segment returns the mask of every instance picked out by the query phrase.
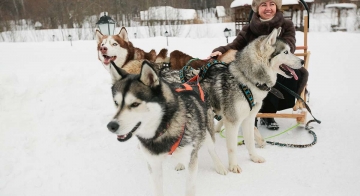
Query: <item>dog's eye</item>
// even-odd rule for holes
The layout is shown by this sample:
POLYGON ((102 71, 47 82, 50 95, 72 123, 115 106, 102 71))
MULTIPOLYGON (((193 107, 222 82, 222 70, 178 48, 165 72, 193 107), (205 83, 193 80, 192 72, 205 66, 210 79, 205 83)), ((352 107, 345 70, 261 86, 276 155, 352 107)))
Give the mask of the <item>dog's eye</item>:
POLYGON ((114 46, 115 46, 119 45, 116 43, 111 44, 114 46))
POLYGON ((137 107, 141 104, 139 103, 135 102, 131 104, 130 107, 137 107))
POLYGON ((117 107, 119 105, 117 101, 114 101, 114 103, 117 107))
POLYGON ((284 51, 285 54, 288 54, 288 51, 284 51))

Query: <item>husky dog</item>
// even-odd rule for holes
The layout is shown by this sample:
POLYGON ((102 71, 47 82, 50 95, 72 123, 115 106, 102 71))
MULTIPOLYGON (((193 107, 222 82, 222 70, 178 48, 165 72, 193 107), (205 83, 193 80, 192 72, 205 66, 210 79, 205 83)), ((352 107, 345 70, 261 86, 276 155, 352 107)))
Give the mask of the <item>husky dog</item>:
MULTIPOLYGON (((164 64, 166 65, 167 71, 172 70, 179 70, 190 60, 194 58, 181 52, 177 50, 171 52, 168 58, 168 49, 162 49, 157 55, 154 49, 149 52, 150 53, 145 52, 141 49, 133 46, 133 45, 129 40, 127 31, 125 27, 122 27, 119 34, 110 36, 103 35, 99 30, 96 30, 97 48, 98 54, 98 58, 101 62, 106 70, 110 71, 109 67, 110 61, 114 61, 117 66, 125 70, 129 73, 134 74, 140 73, 141 66, 143 61, 147 60, 151 62, 155 62, 155 64, 152 64, 156 70, 164 68, 164 64)), ((206 61, 197 59, 192 61, 191 66, 195 69, 199 68, 206 63, 206 61)))
POLYGON ((288 78, 293 77, 297 77, 293 69, 299 69, 303 66, 304 61, 291 53, 289 45, 281 39, 277 38, 278 33, 282 28, 278 29, 274 29, 270 35, 261 36, 250 43, 242 50, 237 52, 235 56, 235 60, 227 66, 219 64, 210 67, 203 79, 200 83, 204 90, 206 97, 216 114, 221 116, 226 130, 226 139, 229 163, 229 171, 236 173, 240 173, 241 169, 237 162, 237 138, 240 127, 243 133, 245 144, 249 152, 250 157, 253 162, 261 163, 266 160, 255 152, 254 135, 254 123, 256 115, 262 106, 262 102, 270 89, 276 84, 277 74, 280 74, 288 78), (243 87, 247 88, 247 94, 240 89, 243 87))
POLYGON ((195 195, 195 184, 198 167, 198 151, 204 142, 215 164, 215 170, 220 174, 225 175, 228 171, 223 165, 217 155, 214 148, 213 115, 206 106, 199 93, 187 89, 192 88, 185 84, 169 83, 163 80, 152 67, 152 63, 144 61, 142 65, 140 74, 129 74, 124 70, 111 65, 110 72, 114 82, 112 88, 113 99, 117 107, 117 111, 113 119, 107 126, 109 130, 117 135, 117 139, 122 142, 126 141, 134 135, 140 140, 140 148, 144 155, 152 178, 155 192, 154 195, 159 196, 163 196, 162 163, 166 157, 170 154, 180 162, 176 167, 177 170, 188 168, 188 173, 186 183, 186 195, 189 196, 195 195))
POLYGON ((155 50, 151 50, 149 53, 145 52, 141 49, 134 47, 132 43, 129 40, 127 32, 125 28, 126 27, 122 27, 119 34, 110 36, 104 35, 98 30, 96 30, 97 48, 98 54, 98 58, 102 63, 104 67, 107 71, 110 71, 109 67, 110 61, 114 61, 116 65, 130 73, 139 73, 143 60, 148 60, 152 62, 158 61, 159 62, 165 62, 167 57, 167 49, 162 49, 157 56, 155 50))

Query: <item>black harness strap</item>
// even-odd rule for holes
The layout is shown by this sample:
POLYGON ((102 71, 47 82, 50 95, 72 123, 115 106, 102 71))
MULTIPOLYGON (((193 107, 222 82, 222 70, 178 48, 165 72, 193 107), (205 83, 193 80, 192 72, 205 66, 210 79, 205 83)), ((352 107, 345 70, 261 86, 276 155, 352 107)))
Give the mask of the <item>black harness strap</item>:
POLYGON ((245 96, 248 102, 250 108, 250 112, 252 109, 254 105, 255 107, 255 104, 253 96, 251 91, 247 86, 243 84, 239 84, 239 87, 245 96))

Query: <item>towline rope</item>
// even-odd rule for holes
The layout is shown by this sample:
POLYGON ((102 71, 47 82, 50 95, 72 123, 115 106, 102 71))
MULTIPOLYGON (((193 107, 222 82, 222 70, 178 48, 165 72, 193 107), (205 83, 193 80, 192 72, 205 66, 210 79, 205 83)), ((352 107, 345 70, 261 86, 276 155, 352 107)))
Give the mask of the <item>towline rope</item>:
MULTIPOLYGON (((313 120, 311 120, 306 124, 305 129, 314 137, 313 142, 312 142, 308 144, 289 144, 277 142, 270 141, 266 141, 266 143, 273 145, 277 145, 281 147, 285 147, 300 148, 305 148, 310 147, 316 144, 317 142, 317 137, 315 133, 310 129, 313 129, 314 128, 309 126, 309 125, 311 121, 315 121, 313 120)), ((291 127, 275 135, 264 138, 265 140, 279 136, 299 126, 300 124, 299 122, 291 127)), ((226 129, 222 129, 220 132, 220 136, 224 138, 225 138, 223 131, 226 129)), ((243 140, 241 141, 239 141, 238 144, 239 145, 245 144, 245 141, 243 140)), ((238 138, 243 138, 243 136, 238 136, 238 138)))

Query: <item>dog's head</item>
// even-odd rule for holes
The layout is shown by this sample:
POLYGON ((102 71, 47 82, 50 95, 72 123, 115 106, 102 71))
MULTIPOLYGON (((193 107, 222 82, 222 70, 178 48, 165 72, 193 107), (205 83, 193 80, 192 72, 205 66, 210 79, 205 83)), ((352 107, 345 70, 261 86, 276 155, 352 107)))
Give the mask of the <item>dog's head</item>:
POLYGON ((270 67, 277 73, 287 78, 289 78, 294 77, 297 81, 298 77, 294 71, 294 69, 300 69, 304 63, 304 61, 295 55, 291 53, 290 47, 285 41, 277 37, 280 33, 281 29, 281 27, 278 29, 275 28, 263 41, 262 46, 263 51, 268 53, 272 52, 266 56, 270 56, 270 67))
POLYGON ((97 47, 98 53, 98 58, 102 63, 105 69, 110 72, 110 61, 114 61, 119 67, 121 67, 129 60, 130 56, 134 54, 133 49, 134 51, 132 44, 129 40, 128 35, 126 30, 123 26, 118 34, 116 35, 104 35, 98 30, 96 30, 97 47))
POLYGON ((118 134, 118 141, 125 141, 131 138, 133 134, 137 135, 143 138, 153 138, 155 131, 148 131, 151 130, 156 130, 161 121, 163 113, 163 106, 160 104, 164 102, 161 91, 161 83, 157 74, 148 61, 144 61, 142 65, 141 72, 140 74, 129 74, 124 70, 113 65, 110 65, 110 72, 113 80, 112 93, 114 102, 117 108, 117 111, 112 121, 108 123, 107 128, 113 133, 118 134))

